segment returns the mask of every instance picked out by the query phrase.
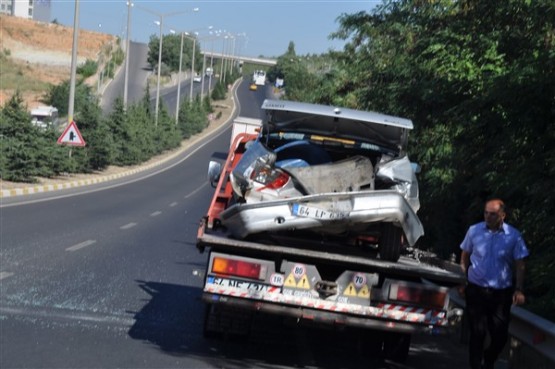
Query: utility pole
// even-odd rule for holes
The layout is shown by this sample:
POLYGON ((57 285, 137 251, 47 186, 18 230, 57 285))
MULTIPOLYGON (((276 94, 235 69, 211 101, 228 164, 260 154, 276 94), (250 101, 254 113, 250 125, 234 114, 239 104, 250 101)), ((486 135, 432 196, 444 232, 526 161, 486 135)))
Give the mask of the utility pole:
POLYGON ((68 106, 68 125, 73 121, 74 111, 75 89, 76 78, 77 56, 78 37, 79 29, 79 0, 75 0, 75 7, 74 20, 73 35, 72 56, 71 65, 70 88, 68 106))
POLYGON ((129 66, 129 59, 130 37, 130 31, 131 9, 133 5, 130 0, 128 0, 127 5, 128 6, 127 13, 127 21, 126 44, 125 68, 124 87, 124 92, 123 101, 124 109, 127 109, 128 93, 128 88, 129 66))

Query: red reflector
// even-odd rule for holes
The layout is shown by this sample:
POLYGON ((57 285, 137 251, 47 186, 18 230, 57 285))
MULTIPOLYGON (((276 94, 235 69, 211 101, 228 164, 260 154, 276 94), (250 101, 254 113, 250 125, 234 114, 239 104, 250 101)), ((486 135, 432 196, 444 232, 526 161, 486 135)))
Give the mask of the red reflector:
POLYGON ((259 264, 245 261, 229 259, 218 257, 214 257, 212 265, 212 273, 222 274, 241 277, 253 279, 260 279, 261 265, 259 264))
POLYGON ((444 308, 447 293, 445 292, 413 286, 401 285, 395 286, 396 294, 390 292, 390 298, 397 301, 415 304, 442 309, 444 308))
POLYGON ((278 189, 284 186, 288 182, 289 178, 288 174, 278 170, 273 169, 269 167, 264 167, 254 171, 251 175, 251 179, 255 181, 264 185, 263 188, 258 189, 259 191, 266 188, 273 189, 278 189))
POLYGON ((282 187, 288 182, 289 178, 289 176, 288 175, 284 173, 280 173, 278 177, 274 179, 271 183, 267 184, 266 187, 272 189, 277 189, 282 187))

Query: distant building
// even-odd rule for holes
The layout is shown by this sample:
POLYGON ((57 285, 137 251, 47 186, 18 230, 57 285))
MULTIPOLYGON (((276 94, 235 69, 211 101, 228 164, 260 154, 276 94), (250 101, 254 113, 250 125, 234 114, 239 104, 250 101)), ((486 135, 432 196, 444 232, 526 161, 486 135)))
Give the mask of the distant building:
POLYGON ((51 0, 0 0, 0 14, 6 14, 18 17, 36 20, 42 22, 50 22, 51 10, 51 0))

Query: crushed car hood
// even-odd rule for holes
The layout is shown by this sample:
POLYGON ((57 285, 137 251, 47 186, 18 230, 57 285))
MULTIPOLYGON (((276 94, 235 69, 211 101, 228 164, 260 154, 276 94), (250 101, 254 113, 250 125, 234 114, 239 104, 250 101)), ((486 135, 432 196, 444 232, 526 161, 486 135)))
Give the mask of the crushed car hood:
POLYGON ((365 112, 349 109, 298 102, 266 99, 261 106, 268 116, 268 120, 262 125, 264 134, 279 132, 299 133, 325 137, 331 137, 348 140, 364 141, 397 154, 404 152, 408 138, 408 131, 413 129, 413 124, 411 120, 374 112, 365 112))

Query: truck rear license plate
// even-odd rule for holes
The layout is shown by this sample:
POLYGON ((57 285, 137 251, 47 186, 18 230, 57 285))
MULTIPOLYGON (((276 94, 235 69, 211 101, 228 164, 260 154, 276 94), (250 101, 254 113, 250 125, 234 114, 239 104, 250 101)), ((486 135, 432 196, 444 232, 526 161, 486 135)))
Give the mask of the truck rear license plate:
POLYGON ((263 284, 252 282, 243 281, 221 278, 213 277, 209 276, 207 279, 207 284, 212 284, 224 287, 231 287, 240 289, 245 290, 250 290, 266 292, 270 289, 271 286, 263 284))

